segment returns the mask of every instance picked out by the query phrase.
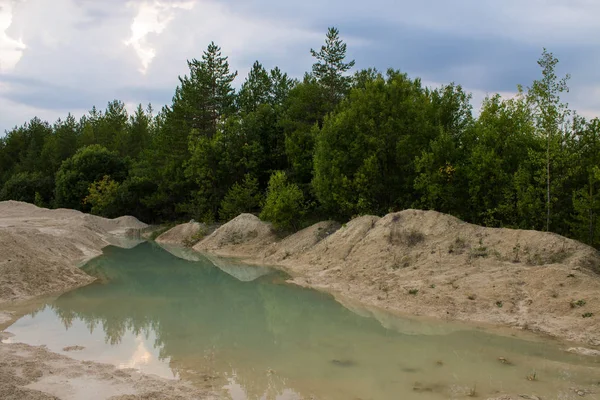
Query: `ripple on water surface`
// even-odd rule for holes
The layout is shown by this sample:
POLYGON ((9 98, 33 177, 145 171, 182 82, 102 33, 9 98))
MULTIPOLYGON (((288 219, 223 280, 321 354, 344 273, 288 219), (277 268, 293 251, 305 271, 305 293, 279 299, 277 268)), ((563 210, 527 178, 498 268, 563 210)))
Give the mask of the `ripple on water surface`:
POLYGON ((256 269, 228 260, 210 260, 196 256, 189 260, 176 257, 154 244, 144 243, 132 249, 107 248, 104 255, 87 264, 83 270, 99 278, 98 283, 68 293, 15 323, 7 330, 16 335, 8 341, 48 346, 51 351, 60 352, 71 345, 84 347, 67 349, 70 357, 113 364, 168 378, 206 383, 207 378, 218 389, 224 389, 234 400, 255 399, 424 399, 465 398, 476 391, 477 396, 486 398, 502 392, 534 394, 544 399, 580 398, 572 388, 584 388, 589 399, 598 399, 600 372, 599 360, 566 353, 551 341, 532 341, 487 333, 479 330, 439 323, 422 323, 394 318, 393 329, 386 329, 376 320, 350 311, 325 294, 284 284, 281 274, 261 267, 256 269))

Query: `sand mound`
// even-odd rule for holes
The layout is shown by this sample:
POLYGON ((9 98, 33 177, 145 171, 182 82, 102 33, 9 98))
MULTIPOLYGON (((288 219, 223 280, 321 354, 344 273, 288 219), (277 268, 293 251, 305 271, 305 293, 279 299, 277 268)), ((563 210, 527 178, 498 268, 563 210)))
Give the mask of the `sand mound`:
MULTIPOLYGON (((325 290, 366 305, 381 307, 408 314, 515 326, 593 345, 600 345, 600 260, 600 255, 595 249, 555 234, 532 231, 486 228, 466 223, 451 216, 432 211, 407 210, 382 217, 365 216, 354 219, 336 231, 329 223, 314 226, 265 248, 264 241, 241 246, 229 245, 227 251, 229 255, 247 258, 254 263, 278 264, 292 274, 296 283, 325 290), (320 236, 319 232, 330 226, 332 234, 320 236)), ((205 252, 222 246, 204 246, 205 252)))
POLYGON ((208 227, 204 224, 193 222, 178 225, 157 237, 155 241, 160 244, 166 244, 182 246, 186 246, 193 237, 208 231, 208 227))
POLYGON ((123 216, 110 220, 118 226, 121 227, 132 229, 143 229, 148 228, 148 224, 146 224, 140 221, 136 218, 132 216, 123 216))
POLYGON ((61 209, 50 210, 19 202, 0 202, 0 278, 0 302, 23 300, 38 296, 61 292, 89 283, 94 280, 81 271, 76 265, 101 254, 101 249, 109 245, 129 247, 140 242, 125 237, 148 226, 133 217, 123 217, 113 220, 84 214, 78 211, 61 209))
POLYGON ((276 237, 270 225, 262 221, 257 217, 251 214, 242 214, 219 228, 192 248, 197 251, 203 252, 207 251, 227 255, 229 251, 244 251, 244 248, 254 249, 266 246, 274 242, 276 237))
POLYGON ((324 239, 342 227, 339 223, 332 221, 325 221, 316 224, 287 237, 280 242, 274 244, 265 251, 265 257, 270 261, 275 262, 284 260, 290 257, 294 257, 298 256, 312 248, 324 239))

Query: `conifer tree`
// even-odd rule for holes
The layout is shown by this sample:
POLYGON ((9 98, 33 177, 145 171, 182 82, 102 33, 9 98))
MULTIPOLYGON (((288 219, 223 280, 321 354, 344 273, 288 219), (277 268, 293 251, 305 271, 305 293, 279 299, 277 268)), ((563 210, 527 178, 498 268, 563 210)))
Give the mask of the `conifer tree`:
POLYGON ((339 29, 332 27, 328 29, 325 43, 318 52, 311 48, 311 54, 316 60, 312 67, 312 73, 317 80, 327 91, 329 102, 333 105, 337 104, 347 92, 352 82, 352 78, 343 75, 355 65, 355 61, 345 62, 346 57, 347 45, 339 38, 339 29))
POLYGON ((256 61, 253 66, 246 80, 242 85, 238 95, 238 103, 240 111, 247 113, 254 112, 262 104, 270 103, 270 98, 272 82, 269 75, 260 62, 256 61))
POLYGON ((191 73, 189 77, 180 78, 181 89, 174 101, 174 112, 178 102, 183 102, 184 118, 188 119, 189 124, 195 135, 204 135, 211 137, 215 135, 219 122, 223 121, 227 114, 233 110, 235 96, 232 84, 238 72, 230 73, 228 57, 222 55, 221 48, 212 41, 204 53, 201 60, 193 59, 187 62, 191 73))

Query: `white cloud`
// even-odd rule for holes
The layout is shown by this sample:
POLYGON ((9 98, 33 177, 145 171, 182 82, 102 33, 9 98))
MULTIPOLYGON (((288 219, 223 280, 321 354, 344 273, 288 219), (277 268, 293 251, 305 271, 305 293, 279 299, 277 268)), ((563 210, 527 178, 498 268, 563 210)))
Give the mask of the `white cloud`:
POLYGON ((128 6, 137 8, 138 12, 131 25, 131 37, 125 41, 125 44, 132 47, 140 59, 142 65, 140 71, 145 74, 156 55, 156 51, 148 39, 149 34, 161 34, 175 17, 175 9, 192 10, 196 1, 168 2, 156 1, 130 2, 128 6))
POLYGON ((7 33, 13 22, 13 6, 16 2, 12 0, 0 0, 0 72, 4 72, 13 70, 23 55, 23 51, 28 47, 23 42, 21 38, 17 39, 12 37, 7 33))

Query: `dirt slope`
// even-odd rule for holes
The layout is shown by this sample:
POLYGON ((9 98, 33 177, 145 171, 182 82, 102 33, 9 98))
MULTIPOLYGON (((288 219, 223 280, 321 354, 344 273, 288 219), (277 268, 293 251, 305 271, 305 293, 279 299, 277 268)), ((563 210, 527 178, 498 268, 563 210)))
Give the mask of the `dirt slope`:
MULTIPOLYGON (((336 231, 334 224, 320 223, 274 244, 274 235, 265 224, 251 240, 241 241, 234 239, 248 236, 246 226, 238 223, 224 226, 217 239, 209 237, 194 249, 223 255, 243 257, 253 262, 283 266, 293 275, 296 283, 332 292, 339 296, 370 305, 408 314, 514 326, 600 347, 600 255, 593 248, 555 234, 530 231, 485 228, 465 223, 453 217, 432 211, 407 210, 380 218, 371 216, 358 217, 336 231)), ((261 222, 253 219, 253 225, 261 222)))
POLYGON ((202 232, 208 231, 208 227, 204 224, 199 223, 195 222, 188 222, 190 223, 181 224, 176 226, 164 233, 157 237, 155 241, 160 244, 164 244, 182 246, 186 246, 189 241, 196 235, 202 232))
POLYGON ((237 254, 250 254, 275 242, 277 238, 270 225, 261 221, 259 218, 251 214, 242 214, 220 227, 193 247, 194 250, 201 252, 217 252, 220 254, 226 254, 230 252, 237 254))
POLYGON ((93 279, 78 269, 77 264, 101 254, 101 249, 109 245, 130 247, 139 241, 127 239, 148 226, 132 217, 123 217, 112 220, 98 217, 71 210, 48 210, 25 203, 10 201, 0 203, 0 303, 9 301, 24 300, 38 296, 61 292, 90 283, 93 279))

